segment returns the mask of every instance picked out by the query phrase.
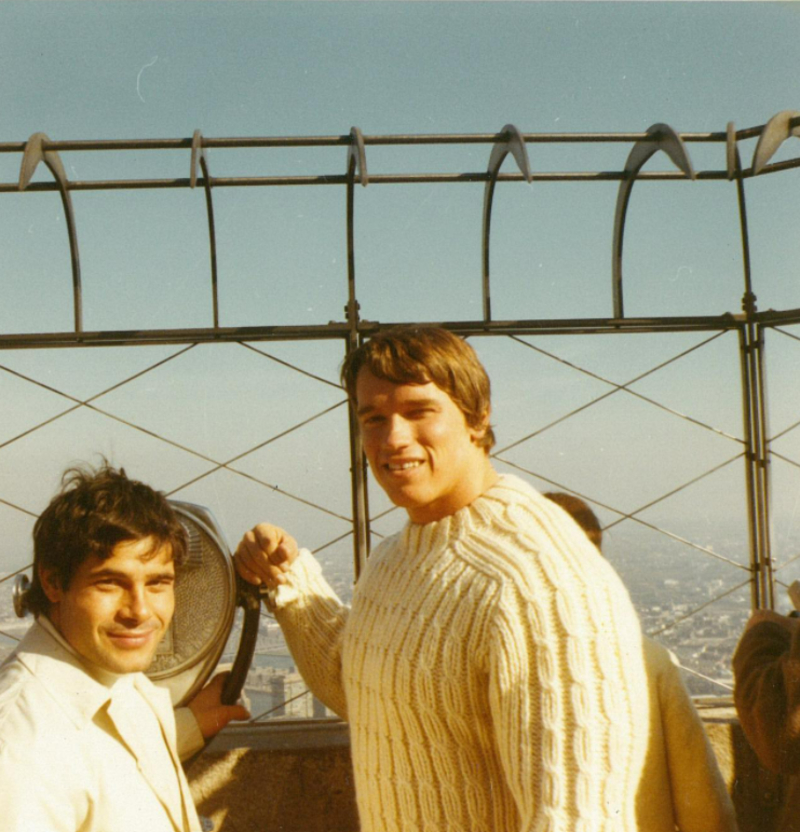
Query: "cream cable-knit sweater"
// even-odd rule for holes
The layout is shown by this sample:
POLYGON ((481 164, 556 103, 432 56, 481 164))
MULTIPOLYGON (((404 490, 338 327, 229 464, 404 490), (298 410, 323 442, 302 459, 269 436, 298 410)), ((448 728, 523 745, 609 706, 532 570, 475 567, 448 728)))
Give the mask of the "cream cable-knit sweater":
POLYGON ((322 577, 316 560, 303 550, 274 599, 275 610, 301 674, 318 697, 350 722, 352 754, 362 832, 518 832, 604 832, 637 830, 636 797, 646 752, 649 706, 639 624, 623 583, 564 512, 517 477, 504 475, 485 494, 452 516, 424 525, 408 524, 401 533, 384 541, 372 554, 354 592, 352 610, 343 606, 322 577))

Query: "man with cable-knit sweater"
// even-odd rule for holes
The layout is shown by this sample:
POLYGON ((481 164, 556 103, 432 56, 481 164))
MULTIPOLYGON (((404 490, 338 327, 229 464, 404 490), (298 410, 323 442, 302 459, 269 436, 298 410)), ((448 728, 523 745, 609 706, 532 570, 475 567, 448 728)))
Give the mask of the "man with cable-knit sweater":
POLYGON ((488 376, 471 347, 453 333, 434 327, 408 327, 380 332, 348 356, 342 370, 372 473, 393 502, 408 512, 406 528, 374 549, 356 586, 351 608, 344 606, 325 581, 316 560, 279 527, 261 523, 245 535, 236 552, 237 568, 244 579, 270 587, 268 603, 274 610, 301 673, 316 696, 349 721, 361 832, 518 832, 591 832, 639 830, 673 832, 672 819, 639 817, 641 778, 645 760, 650 708, 639 624, 627 592, 611 567, 597 555, 585 535, 562 511, 517 477, 497 474, 491 463, 490 393, 488 376))

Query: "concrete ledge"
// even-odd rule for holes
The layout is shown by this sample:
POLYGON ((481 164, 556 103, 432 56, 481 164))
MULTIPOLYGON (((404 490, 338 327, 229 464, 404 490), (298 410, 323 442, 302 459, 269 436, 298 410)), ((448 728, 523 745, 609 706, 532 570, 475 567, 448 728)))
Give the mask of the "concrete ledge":
POLYGON ((188 775, 193 795, 200 814, 212 820, 216 832, 359 832, 350 757, 348 725, 338 720, 308 720, 256 725, 238 725, 226 727, 190 765, 188 775))
MULTIPOLYGON (((200 813, 214 821, 214 832, 359 832, 349 748, 349 732, 346 722, 327 720, 275 721, 269 724, 228 726, 194 761, 187 772, 200 813)), ((697 699, 696 703, 737 811, 741 832, 773 832, 784 794, 784 781, 761 766, 743 735, 730 700, 697 699)))

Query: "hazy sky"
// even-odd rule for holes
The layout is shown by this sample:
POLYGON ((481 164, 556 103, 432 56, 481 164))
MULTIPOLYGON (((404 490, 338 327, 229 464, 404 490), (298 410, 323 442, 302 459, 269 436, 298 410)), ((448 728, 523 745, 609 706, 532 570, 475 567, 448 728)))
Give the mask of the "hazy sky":
MULTIPOLYGON (((786 2, 200 2, 15 2, 0 2, 0 142, 20 142, 42 130, 52 139, 183 138, 200 128, 205 136, 345 135, 354 124, 365 133, 486 133, 512 122, 524 132, 642 131, 657 121, 689 133, 751 127, 800 104, 796 49, 800 33, 800 6, 786 2)), ((102 452, 168 491, 283 432, 343 400, 334 386, 341 347, 318 344, 261 344, 261 350, 325 379, 318 382, 242 346, 199 347, 94 402, 97 407, 182 445, 183 450, 81 407, 31 435, 25 431, 76 404, 21 379, 10 369, 83 401, 180 350, 176 347, 117 350, 6 351, 0 357, 0 570, 25 564, 32 517, 44 507, 66 463, 102 452)), ((622 393, 516 449, 513 462, 626 512, 742 452, 738 344, 729 333, 636 389, 734 437, 686 424, 622 393)), ((181 190, 74 193, 80 238, 87 330, 210 325, 208 252, 203 193, 181 190)), ((343 188, 218 189, 215 193, 223 325, 342 321, 347 288, 343 188)), ((480 317, 480 235, 483 187, 476 185, 369 187, 356 192, 357 278, 362 317, 372 320, 466 320, 480 317)), ((536 184, 499 186, 493 222, 493 299, 496 319, 611 316, 610 257, 616 183, 536 184)), ((717 314, 740 311, 742 263, 734 185, 727 182, 679 182, 635 188, 625 240, 626 311, 631 315, 717 314)), ((233 543, 248 526, 269 516, 295 530, 307 545, 319 546, 347 532, 350 509, 344 407, 243 459, 237 468, 281 490, 276 492, 223 470, 176 494, 213 505, 233 543), (279 493, 301 496, 327 513, 279 493)), ((63 214, 56 194, 0 194, 0 332, 67 330, 71 324, 69 260, 63 214)), ((502 448, 611 388, 516 342, 477 341, 495 384, 495 419, 502 448)), ((797 179, 794 171, 748 182, 753 265, 760 308, 799 308, 797 179)), ((527 340, 621 384, 708 337, 697 335, 527 340)), ((654 515, 685 529, 730 518, 733 558, 743 559, 742 465, 740 461, 654 515)), ((345 171, 345 148, 209 152, 212 176, 340 173, 345 171)), ((186 177, 190 154, 174 152, 62 154, 70 179, 186 177)), ((368 148, 369 173, 485 171, 490 147, 368 148)), ((535 170, 621 170, 630 146, 529 146, 535 170)), ((779 399, 771 410, 776 432, 800 419, 792 381, 796 341, 776 335, 786 348, 771 358, 779 399)), ((778 475, 785 535, 793 529, 796 481, 791 465, 778 475)), ((724 146, 689 145, 696 169, 724 169, 724 146)), ((21 154, 0 152, 0 183, 16 182, 21 154)), ((755 140, 741 143, 743 163, 749 166, 755 140)), ((794 138, 775 159, 797 154, 794 138)), ((330 550, 349 558, 348 540, 330 550)), ((657 156, 647 169, 672 169, 657 156)))

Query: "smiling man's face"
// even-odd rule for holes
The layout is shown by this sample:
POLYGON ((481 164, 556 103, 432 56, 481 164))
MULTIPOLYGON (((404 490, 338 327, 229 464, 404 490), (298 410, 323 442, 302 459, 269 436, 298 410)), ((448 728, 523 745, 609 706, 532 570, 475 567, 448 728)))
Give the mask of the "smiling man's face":
POLYGON ((59 587, 46 572, 42 574, 43 587, 51 603, 48 615, 52 623, 82 658, 104 670, 119 674, 147 670, 158 645, 170 623, 174 610, 174 591, 175 569, 170 547, 154 548, 152 539, 148 538, 118 543, 108 558, 89 557, 83 562, 67 588, 59 587))
POLYGON ((496 476, 483 449, 475 442, 487 429, 469 427, 463 413, 450 397, 434 383, 416 384, 398 384, 376 377, 366 369, 361 369, 356 382, 357 413, 365 451, 373 474, 392 501, 407 510, 412 521, 422 523, 442 519, 467 505, 484 491, 496 476))

